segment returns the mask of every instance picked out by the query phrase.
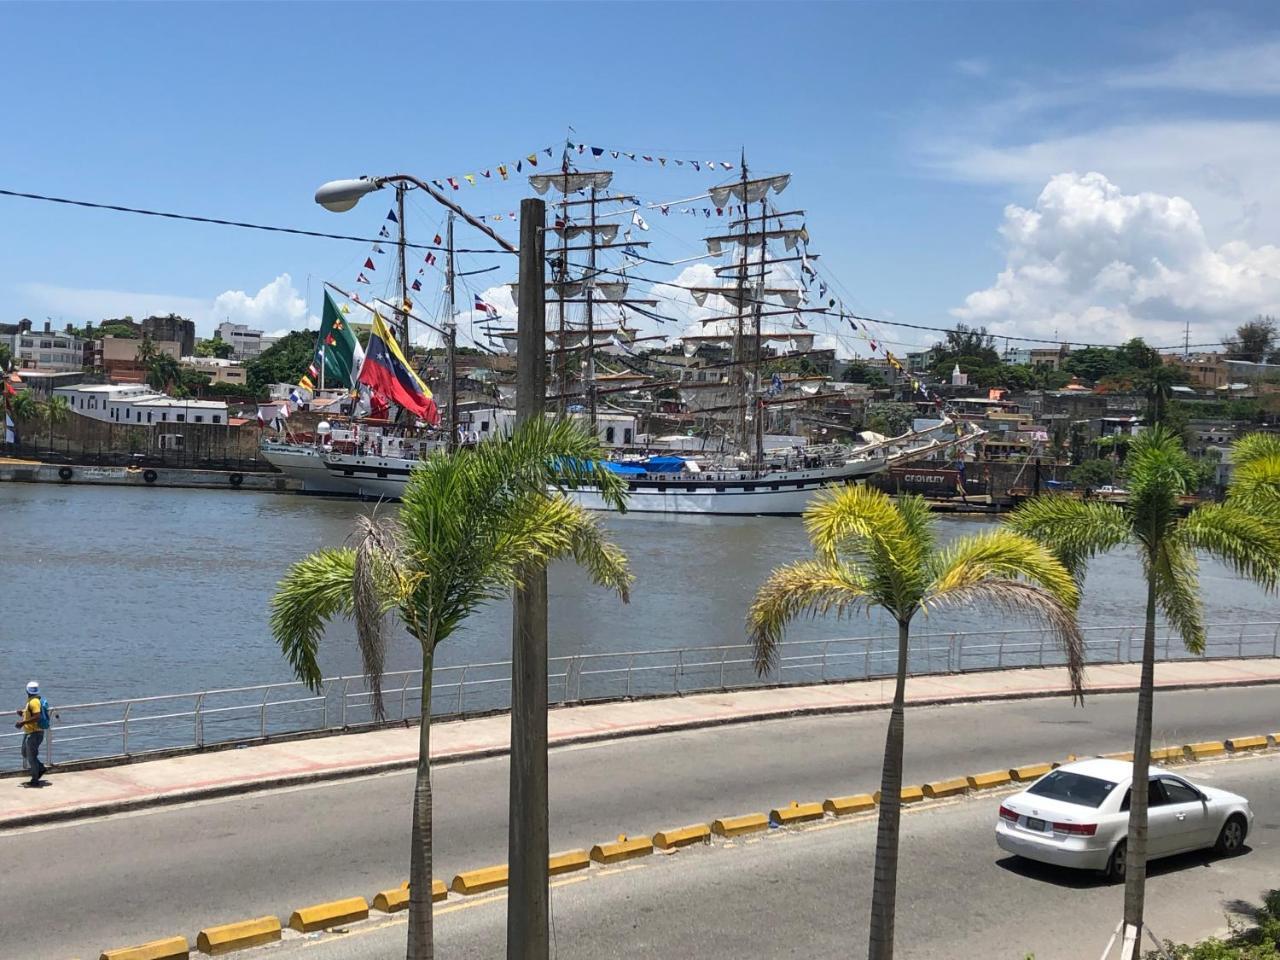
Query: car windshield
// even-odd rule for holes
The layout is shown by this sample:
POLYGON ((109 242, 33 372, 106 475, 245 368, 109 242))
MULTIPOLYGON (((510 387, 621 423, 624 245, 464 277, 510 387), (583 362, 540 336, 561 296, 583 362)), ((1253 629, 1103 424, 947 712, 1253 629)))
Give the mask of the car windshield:
POLYGON ((1054 770, 1028 789, 1029 793, 1073 804, 1095 808, 1099 807, 1115 787, 1115 782, 1105 780, 1063 770, 1054 770))

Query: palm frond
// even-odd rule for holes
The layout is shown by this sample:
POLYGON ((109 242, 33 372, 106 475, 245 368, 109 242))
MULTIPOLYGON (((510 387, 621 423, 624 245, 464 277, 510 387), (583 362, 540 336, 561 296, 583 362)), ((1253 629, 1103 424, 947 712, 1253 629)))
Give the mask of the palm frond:
POLYGON ((754 651, 755 669, 762 676, 776 665, 777 651, 788 623, 804 614, 813 617, 835 613, 840 616, 857 609, 876 604, 859 569, 835 559, 816 559, 796 562, 776 568, 758 590, 748 611, 747 624, 754 651))
POLYGON ((1155 550, 1160 540, 1170 532, 1181 514, 1177 497, 1194 490, 1198 483, 1198 474, 1194 464, 1186 453, 1180 437, 1162 426, 1157 426, 1138 435, 1133 443, 1124 468, 1129 492, 1125 510, 1137 539, 1145 545, 1148 554, 1155 550))
POLYGON ((876 602, 900 616, 910 617, 924 588, 927 562, 932 546, 932 526, 921 519, 923 503, 920 497, 902 497, 896 501, 872 487, 851 485, 824 491, 816 496, 805 513, 805 525, 818 557, 834 565, 842 558, 859 563, 876 602))
POLYGON ((1240 437, 1231 444, 1230 457, 1231 461, 1238 468, 1243 465, 1248 464, 1256 460, 1268 458, 1280 458, 1280 435, 1257 432, 1253 432, 1240 437))
POLYGON ((1157 552, 1154 563, 1150 564, 1147 572, 1154 580, 1156 602, 1164 616, 1179 634, 1187 650, 1195 654, 1204 652, 1205 632, 1198 576, 1198 566, 1192 549, 1172 539, 1166 539, 1157 552))
POLYGON ((1092 501, 1083 501, 1062 495, 1053 494, 1033 498, 1020 505, 1005 521, 1006 526, 1018 533, 1028 536, 1049 548, 1079 583, 1083 582, 1087 561, 1098 554, 1106 552, 1128 541, 1133 534, 1123 509, 1115 505, 1092 501))
POLYGON ((601 524, 595 516, 574 504, 569 504, 575 519, 569 526, 572 556, 577 565, 583 568, 597 585, 611 590, 616 593, 623 603, 629 603, 631 585, 634 581, 626 554, 612 541, 607 537, 601 524))
POLYGON ((1200 505, 1180 521, 1169 538, 1175 545, 1207 552, 1231 567, 1237 574, 1252 580, 1267 590, 1274 590, 1280 582, 1280 522, 1235 503, 1200 505))
POLYGON ((989 580, 1020 578, 1038 585, 1064 606, 1073 610, 1078 606, 1080 595, 1078 586, 1065 566, 1047 546, 1028 536, 1005 528, 963 538, 938 554, 933 564, 933 580, 929 593, 939 595, 989 580))
POLYGON ((1251 456, 1233 469, 1227 497, 1229 503, 1237 504, 1245 508, 1280 521, 1280 453, 1251 456))
POLYGON ((922 554, 927 555, 934 551, 936 543, 936 517, 926 500, 920 496, 900 496, 895 503, 899 514, 912 537, 921 547, 922 554))
POLYGON ((319 692, 322 675, 318 665, 317 652, 325 624, 337 616, 351 616, 353 612, 353 586, 355 551, 345 548, 318 551, 292 565, 271 600, 271 627, 273 635, 298 678, 315 692, 319 692))
MULTIPOLYGON (((1083 702, 1084 666, 1084 639, 1078 626, 1073 605, 1064 602, 1048 590, 1036 584, 1003 577, 990 577, 971 581, 959 577, 955 586, 927 594, 923 604, 930 609, 942 609, 950 607, 979 607, 1010 616, 1021 617, 1044 624, 1064 651, 1067 663, 1074 702, 1083 702)), ((1064 570, 1062 576, 1070 581, 1064 570)))

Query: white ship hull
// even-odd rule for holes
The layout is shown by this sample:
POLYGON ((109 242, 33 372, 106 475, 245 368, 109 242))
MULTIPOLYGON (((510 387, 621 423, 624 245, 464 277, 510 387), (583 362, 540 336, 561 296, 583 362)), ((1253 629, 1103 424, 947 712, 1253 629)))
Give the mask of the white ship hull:
POLYGON ((340 478, 335 477, 326 469, 324 454, 316 448, 298 444, 274 443, 263 443, 259 451, 266 460, 289 476, 302 480, 302 493, 353 496, 358 495, 358 491, 354 486, 342 482, 340 478))

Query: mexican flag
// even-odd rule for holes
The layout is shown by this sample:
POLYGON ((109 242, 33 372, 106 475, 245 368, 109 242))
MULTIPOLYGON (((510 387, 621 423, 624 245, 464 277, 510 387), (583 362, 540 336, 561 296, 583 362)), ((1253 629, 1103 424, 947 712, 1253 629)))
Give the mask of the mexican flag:
MULTIPOLYGON (((326 290, 322 321, 313 366, 318 369, 323 364, 323 384, 325 388, 352 387, 356 384, 364 353, 354 332, 350 327, 347 319, 326 290)), ((318 384, 320 378, 312 377, 318 384)))

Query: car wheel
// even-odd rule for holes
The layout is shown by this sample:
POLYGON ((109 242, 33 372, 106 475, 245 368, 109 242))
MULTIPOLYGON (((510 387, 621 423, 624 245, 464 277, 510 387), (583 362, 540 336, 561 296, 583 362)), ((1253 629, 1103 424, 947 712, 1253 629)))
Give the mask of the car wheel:
POLYGON ((1238 854, 1242 849, 1247 832, 1247 825, 1243 817, 1238 814, 1234 814, 1225 822, 1220 832, 1214 847, 1216 853, 1223 856, 1232 856, 1238 854))
POLYGON ((1114 849, 1103 871, 1103 876, 1107 881, 1115 883, 1124 882, 1126 870, 1127 841, 1121 840, 1114 849))

